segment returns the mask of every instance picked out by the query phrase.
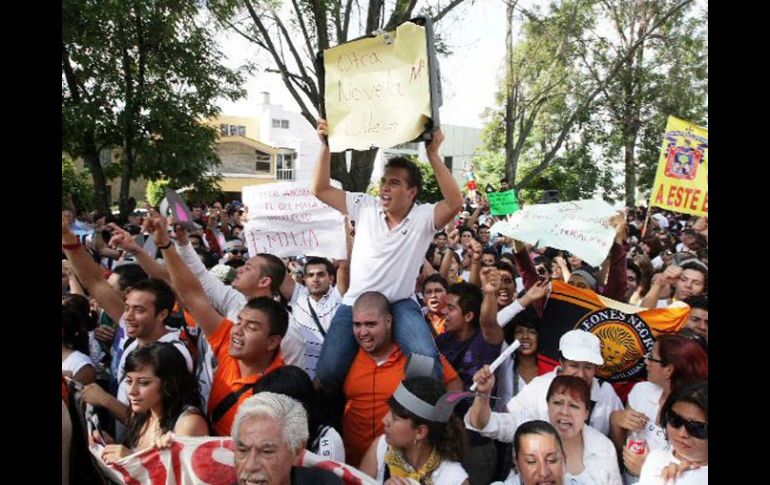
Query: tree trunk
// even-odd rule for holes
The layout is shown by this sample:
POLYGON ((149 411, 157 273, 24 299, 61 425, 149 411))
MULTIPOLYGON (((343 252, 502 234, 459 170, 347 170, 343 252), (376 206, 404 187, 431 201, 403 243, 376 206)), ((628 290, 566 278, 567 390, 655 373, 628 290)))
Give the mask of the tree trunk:
POLYGON ((94 195, 95 198, 94 203, 97 210, 103 213, 109 213, 109 196, 108 196, 105 176, 100 161, 99 153, 95 147, 88 151, 83 157, 84 163, 88 166, 92 176, 95 194, 94 195))
POLYGON ((636 207, 635 199, 636 187, 636 170, 635 147, 636 137, 628 136, 624 149, 625 155, 625 199, 627 207, 636 207))
POLYGON ((515 126, 514 113, 514 107, 515 99, 513 75, 513 40, 512 29, 514 8, 516 3, 511 1, 507 6, 506 54, 506 100, 505 123, 505 152, 506 160, 505 177, 510 187, 514 186, 516 178, 517 164, 517 158, 514 154, 514 130, 515 126))
POLYGON ((130 185, 133 169, 134 162, 131 157, 126 157, 125 160, 121 175, 119 202, 120 217, 125 219, 128 215, 131 209, 129 205, 130 189, 130 185))
POLYGON ((352 151, 351 170, 347 171, 346 157, 345 152, 337 153, 332 153, 331 168, 331 178, 335 179, 341 182, 344 190, 355 192, 365 192, 369 185, 374 163, 378 150, 377 148, 365 151, 352 151))

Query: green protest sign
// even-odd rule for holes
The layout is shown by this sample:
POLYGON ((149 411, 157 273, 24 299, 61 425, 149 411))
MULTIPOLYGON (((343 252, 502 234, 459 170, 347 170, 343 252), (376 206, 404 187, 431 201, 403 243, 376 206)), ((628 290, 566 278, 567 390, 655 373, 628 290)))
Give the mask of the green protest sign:
POLYGON ((487 194, 489 198, 491 211, 491 215, 508 215, 514 213, 520 209, 516 195, 515 190, 511 189, 503 192, 494 192, 487 194))

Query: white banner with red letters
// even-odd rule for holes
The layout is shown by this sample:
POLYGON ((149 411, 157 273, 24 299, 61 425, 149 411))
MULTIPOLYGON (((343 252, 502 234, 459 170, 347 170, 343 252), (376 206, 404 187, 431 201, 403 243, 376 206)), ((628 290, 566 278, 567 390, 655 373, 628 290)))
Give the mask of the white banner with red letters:
MULTIPOLYGON (((232 485, 238 481, 234 466, 234 448, 232 439, 225 437, 175 437, 168 449, 145 449, 124 458, 111 465, 105 464, 101 459, 102 445, 92 444, 90 450, 96 460, 103 475, 118 484, 135 485, 232 485)), ((377 485, 377 481, 352 466, 328 460, 308 451, 304 451, 299 464, 305 467, 317 467, 331 471, 341 478, 346 485, 377 485)))

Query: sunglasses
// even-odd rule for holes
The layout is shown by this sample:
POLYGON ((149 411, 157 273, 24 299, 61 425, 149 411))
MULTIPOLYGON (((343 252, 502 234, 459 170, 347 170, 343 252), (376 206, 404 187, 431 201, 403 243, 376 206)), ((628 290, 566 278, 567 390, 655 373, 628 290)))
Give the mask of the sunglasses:
POLYGON ((538 267, 536 270, 538 275, 542 275, 540 276, 546 275, 547 271, 544 267, 538 267))
POLYGON ((242 255, 247 254, 247 250, 243 249, 233 249, 228 251, 229 252, 236 255, 242 255))
POLYGON ((649 351, 645 357, 645 359, 649 361, 656 362, 662 365, 666 365, 665 361, 658 359, 654 358, 652 352, 653 351, 649 351))
POLYGON ((708 439, 708 424, 703 422, 687 420, 673 411, 672 409, 669 409, 668 414, 668 422, 673 428, 678 429, 684 425, 688 433, 692 436, 698 439, 708 439))

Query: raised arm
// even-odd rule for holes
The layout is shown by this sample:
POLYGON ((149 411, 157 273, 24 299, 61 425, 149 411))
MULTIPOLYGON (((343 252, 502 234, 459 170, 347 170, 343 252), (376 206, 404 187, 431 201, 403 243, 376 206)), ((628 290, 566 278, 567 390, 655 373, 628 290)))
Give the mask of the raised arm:
POLYGON ((480 315, 480 325, 483 336, 486 342, 492 345, 500 344, 504 339, 504 335, 503 328, 497 322, 497 296, 500 286, 500 275, 497 268, 488 266, 481 269, 480 275, 483 298, 480 315))
POLYGON ((136 260, 149 277, 160 279, 169 284, 171 283, 170 277, 167 269, 160 264, 137 243, 133 236, 129 233, 115 224, 111 223, 106 226, 112 232, 112 237, 109 243, 111 246, 116 245, 133 254, 136 260))
POLYGON ((608 270, 607 283, 604 288, 603 295, 609 298, 619 301, 624 301, 627 284, 626 265, 626 257, 628 250, 626 243, 627 235, 627 228, 624 215, 616 215, 611 220, 611 224, 616 228, 616 236, 608 257, 609 266, 608 270))
POLYGON ((313 195, 326 204, 334 208, 343 214, 347 214, 346 191, 331 186, 331 152, 325 138, 328 133, 328 125, 325 119, 318 119, 317 132, 322 143, 322 148, 314 171, 312 187, 312 191, 313 195))
MULTIPOLYGON (((524 244, 520 241, 514 239, 514 259, 516 263, 517 269, 523 280, 525 288, 528 290, 538 283, 538 275, 536 271, 532 260, 524 244)), ((535 308, 539 316, 542 316, 544 308, 545 300, 540 300, 535 304, 535 308)))
POLYGON ((482 285, 480 277, 481 263, 481 259, 483 252, 482 244, 476 240, 472 240, 468 249, 471 251, 471 263, 469 271, 470 274, 469 279, 470 283, 480 287, 482 285))
POLYGON ((430 143, 426 147, 427 156, 434 172, 438 185, 443 196, 443 200, 436 204, 434 215, 434 228, 441 228, 454 218, 462 208, 463 204, 463 197, 460 188, 438 152, 445 138, 443 133, 440 129, 433 133, 433 137, 430 143))
POLYGON ((656 309, 660 294, 666 285, 670 286, 676 284, 683 270, 679 267, 674 265, 671 265, 664 270, 663 273, 657 274, 653 276, 651 287, 649 291, 642 301, 640 306, 651 309, 656 309))
POLYGON ((78 237, 70 231, 68 220, 62 214, 62 247, 65 254, 80 283, 114 321, 119 321, 124 311, 124 301, 119 292, 109 285, 103 276, 103 268, 98 265, 87 252, 80 242, 78 237))
POLYGON ((187 266, 180 256, 168 233, 165 217, 157 216, 152 218, 148 224, 157 246, 161 250, 167 265, 172 285, 186 308, 192 315, 205 334, 210 335, 214 333, 224 319, 222 315, 218 313, 206 296, 203 287, 187 266))

